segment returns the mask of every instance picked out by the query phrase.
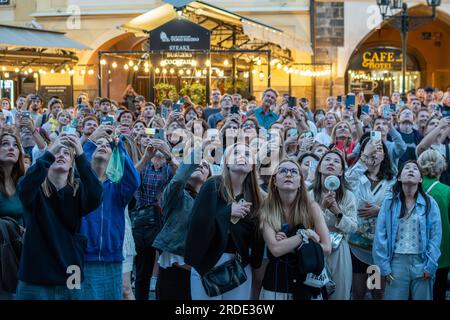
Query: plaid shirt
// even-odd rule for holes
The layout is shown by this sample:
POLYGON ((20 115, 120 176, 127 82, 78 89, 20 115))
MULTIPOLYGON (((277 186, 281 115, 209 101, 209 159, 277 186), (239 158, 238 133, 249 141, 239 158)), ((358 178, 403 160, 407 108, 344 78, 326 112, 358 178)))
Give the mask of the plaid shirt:
POLYGON ((153 205, 159 205, 160 199, 165 188, 168 184, 172 178, 173 174, 168 164, 165 164, 157 171, 151 161, 147 166, 145 166, 141 173, 141 188, 136 192, 137 204, 138 208, 153 205))

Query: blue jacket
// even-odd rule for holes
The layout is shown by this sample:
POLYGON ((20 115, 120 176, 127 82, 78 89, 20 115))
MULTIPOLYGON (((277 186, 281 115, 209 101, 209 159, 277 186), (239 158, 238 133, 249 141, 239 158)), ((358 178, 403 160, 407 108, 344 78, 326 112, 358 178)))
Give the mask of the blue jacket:
MULTIPOLYGON (((391 274, 391 262, 393 258, 395 241, 396 241, 399 224, 401 204, 399 196, 393 198, 393 194, 389 194, 383 202, 377 219, 377 223, 372 253, 375 264, 380 268, 382 277, 391 274), (393 210, 391 210, 391 204, 393 201, 393 210)), ((425 262, 425 266, 423 271, 434 275, 438 267, 438 261, 440 254, 440 248, 442 233, 441 225, 440 210, 435 200, 429 197, 430 203, 430 209, 427 215, 425 212, 426 202, 420 193, 417 199, 416 209, 419 216, 420 234, 422 246, 420 256, 425 262)))
MULTIPOLYGON (((123 244, 125 229, 125 208, 132 198, 140 183, 140 177, 132 161, 125 150, 121 141, 119 140, 118 148, 124 156, 124 171, 122 179, 119 183, 114 183, 107 179, 103 182, 103 200, 100 206, 82 219, 81 233, 88 238, 85 260, 88 261, 119 262, 123 260, 123 244)), ((85 144, 83 148, 88 159, 91 160, 96 148, 95 144, 88 140, 85 144)))

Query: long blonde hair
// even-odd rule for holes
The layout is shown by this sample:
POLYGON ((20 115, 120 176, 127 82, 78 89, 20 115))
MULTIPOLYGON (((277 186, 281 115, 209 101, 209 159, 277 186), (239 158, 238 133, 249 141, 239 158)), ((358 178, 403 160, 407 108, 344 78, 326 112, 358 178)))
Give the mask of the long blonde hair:
POLYGON ((256 166, 256 162, 255 155, 251 151, 250 146, 243 144, 234 144, 231 146, 227 147, 224 153, 224 161, 222 173, 222 182, 220 186, 220 193, 223 199, 230 203, 235 201, 234 196, 229 168, 230 167, 226 163, 231 153, 240 145, 244 146, 250 150, 250 154, 253 158, 252 166, 252 170, 248 173, 243 183, 243 195, 245 200, 252 203, 250 217, 255 217, 259 211, 262 202, 262 198, 258 182, 258 176, 256 166))
MULTIPOLYGON (((75 156, 75 152, 72 148, 68 148, 72 162, 72 166, 69 171, 67 180, 67 184, 72 188, 73 192, 73 197, 75 197, 79 187, 79 182, 75 177, 75 164, 74 160, 75 156)), ((44 181, 41 185, 44 195, 48 198, 50 197, 52 193, 52 189, 50 185, 50 182, 47 174, 47 176, 44 181)))
MULTIPOLYGON (((294 164, 301 173, 300 167, 297 162, 287 159, 280 161, 274 174, 270 178, 267 198, 264 201, 260 211, 260 228, 262 229, 266 224, 275 230, 280 232, 284 218, 284 213, 279 192, 275 184, 276 175, 280 166, 284 163, 289 162, 294 164)), ((292 208, 292 213, 290 213, 287 222, 292 228, 301 224, 306 228, 311 229, 314 227, 314 222, 312 214, 311 215, 313 200, 311 200, 307 192, 302 175, 299 174, 301 180, 299 189, 298 189, 292 208)))

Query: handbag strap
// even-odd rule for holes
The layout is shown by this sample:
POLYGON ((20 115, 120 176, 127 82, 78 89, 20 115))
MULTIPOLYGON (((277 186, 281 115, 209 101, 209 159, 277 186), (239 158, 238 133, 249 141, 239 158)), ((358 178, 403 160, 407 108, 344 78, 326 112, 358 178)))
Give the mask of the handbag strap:
POLYGON ((427 194, 429 194, 434 187, 435 185, 439 183, 439 181, 435 181, 426 191, 427 194))

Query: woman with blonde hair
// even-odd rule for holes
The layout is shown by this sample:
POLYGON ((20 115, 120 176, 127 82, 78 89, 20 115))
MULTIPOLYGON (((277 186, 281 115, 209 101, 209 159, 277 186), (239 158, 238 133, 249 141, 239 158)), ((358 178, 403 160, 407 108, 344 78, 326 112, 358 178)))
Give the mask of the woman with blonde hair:
POLYGON ((250 149, 247 145, 235 144, 226 149, 224 159, 223 171, 221 176, 214 177, 205 182, 196 198, 192 211, 192 216, 186 240, 185 255, 185 262, 192 266, 191 277, 191 294, 193 299, 227 300, 231 299, 246 300, 250 299, 252 282, 252 276, 251 267, 256 268, 260 267, 262 261, 264 244, 258 234, 258 213, 262 200, 258 183, 255 158, 250 149), (214 290, 216 284, 213 280, 216 276, 220 276, 220 270, 226 269, 230 265, 234 265, 234 270, 241 270, 238 274, 232 273, 226 288, 214 290), (240 279, 236 282, 231 282, 235 277, 240 279))
POLYGON ((263 282, 263 290, 261 294, 261 299, 266 300, 273 299, 292 300, 294 290, 301 293, 301 299, 309 299, 320 298, 320 288, 314 288, 304 284, 306 274, 300 274, 297 268, 297 255, 294 251, 304 242, 300 230, 303 230, 308 238, 320 244, 325 254, 328 255, 331 251, 328 229, 319 206, 309 197, 299 165, 294 160, 282 160, 270 179, 268 195, 262 206, 260 213, 260 225, 268 250, 269 263, 266 270, 263 282))
POLYGON ((63 110, 58 113, 56 120, 57 120, 57 124, 56 128, 53 133, 51 133, 49 137, 51 141, 53 141, 62 133, 64 128, 69 125, 72 119, 70 112, 66 110, 63 110))
POLYGON ((450 187, 440 182, 439 181, 439 177, 446 168, 446 159, 436 150, 431 149, 423 152, 418 159, 418 164, 423 176, 422 186, 426 193, 432 197, 436 202, 440 210, 442 233, 442 238, 440 247, 441 255, 438 261, 438 267, 433 289, 433 300, 440 301, 446 300, 447 279, 450 266, 450 224, 449 220, 450 198, 450 187))
POLYGON ((17 299, 22 300, 52 300, 81 299, 81 285, 67 281, 70 276, 67 272, 77 273, 83 280, 84 264, 84 256, 86 248, 86 238, 79 233, 82 217, 98 207, 101 203, 102 195, 102 185, 93 171, 84 153, 78 138, 72 135, 59 136, 42 157, 38 158, 35 164, 29 168, 26 174, 19 184, 18 193, 25 209, 24 219, 27 230, 25 235, 19 271, 19 282, 17 290, 17 299), (79 178, 75 178, 74 174, 75 164, 79 178))

